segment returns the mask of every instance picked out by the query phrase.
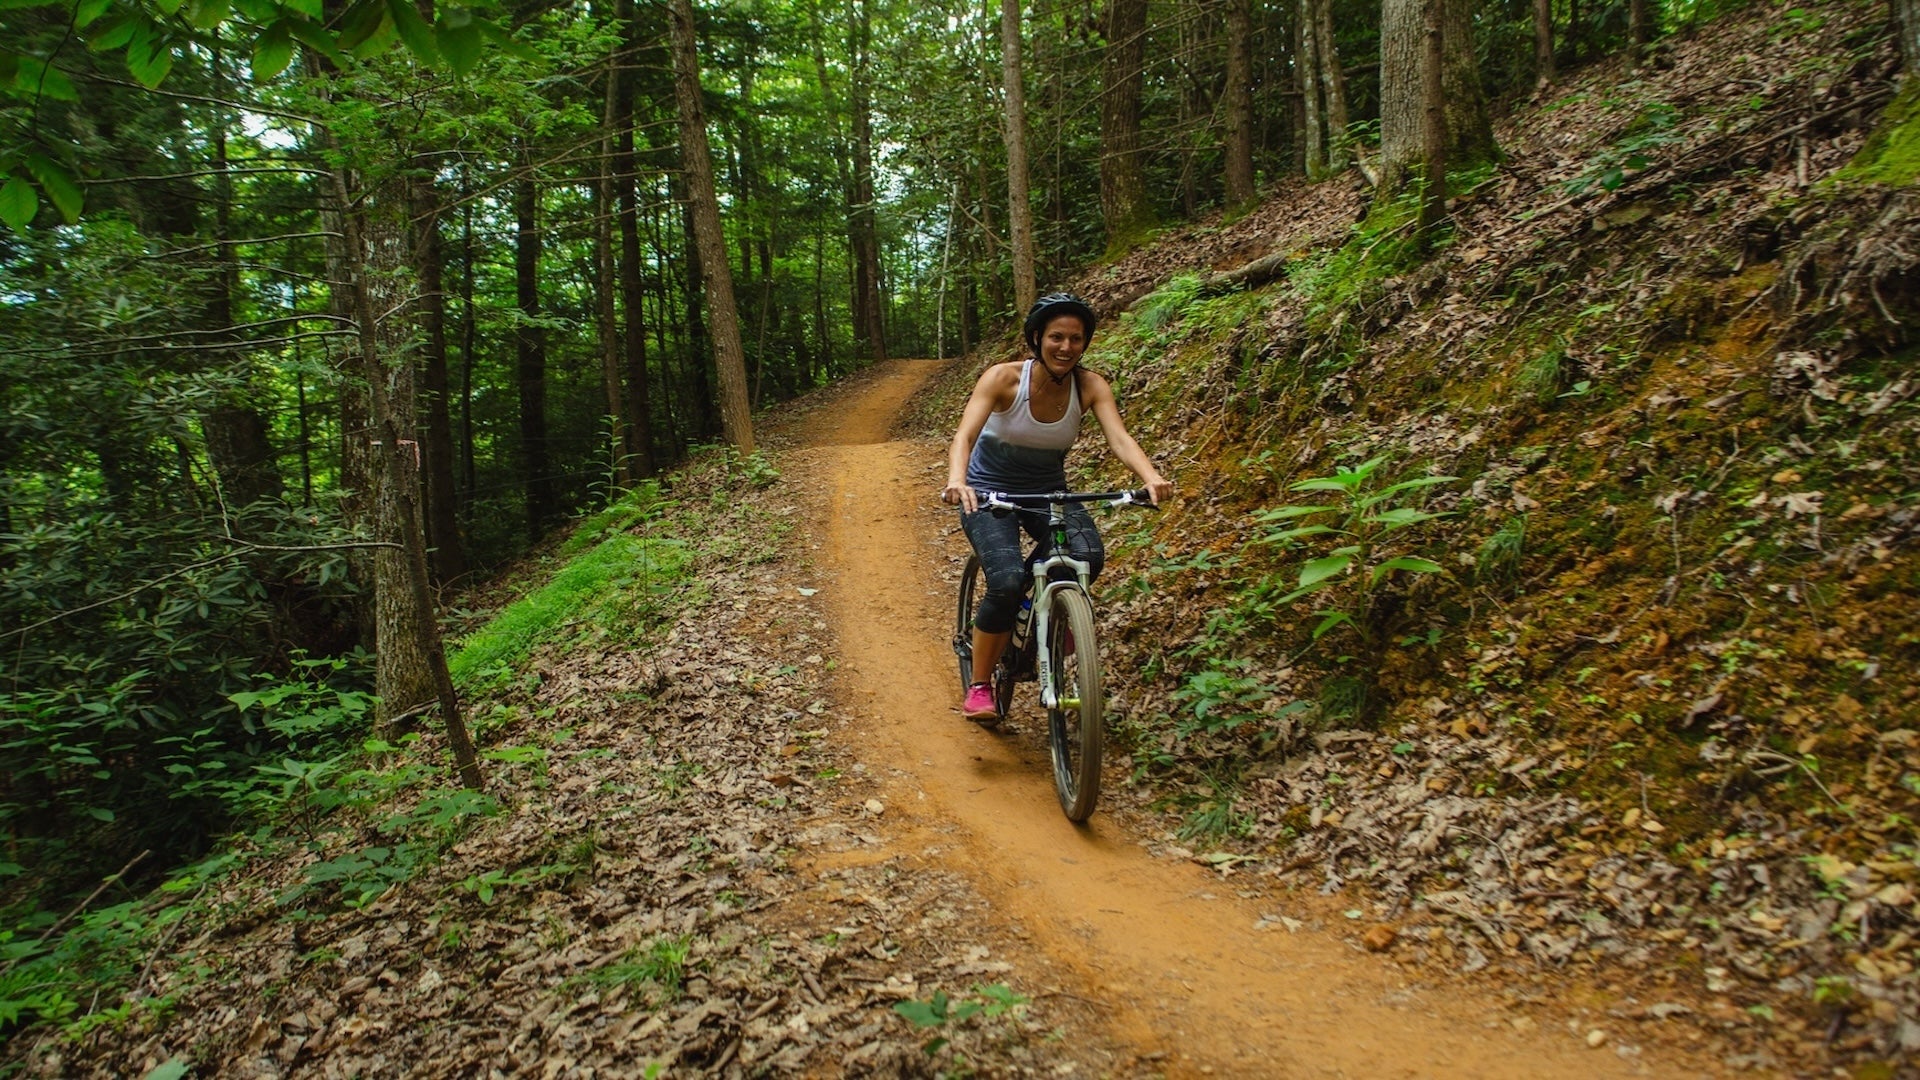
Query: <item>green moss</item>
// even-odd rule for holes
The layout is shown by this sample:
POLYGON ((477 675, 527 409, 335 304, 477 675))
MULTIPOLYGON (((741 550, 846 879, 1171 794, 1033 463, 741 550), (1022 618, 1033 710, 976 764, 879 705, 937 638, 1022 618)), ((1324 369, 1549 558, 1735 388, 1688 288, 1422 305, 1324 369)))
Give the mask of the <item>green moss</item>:
POLYGON ((1879 126, 1852 161, 1838 175, 1845 180, 1901 185, 1913 183, 1920 179, 1920 79, 1909 79, 1905 88, 1886 109, 1879 126))
POLYGON ((611 537, 560 570, 551 582, 511 605, 480 630, 471 635, 449 659, 449 670, 456 683, 466 684, 514 667, 534 648, 564 628, 579 626, 615 632, 631 629, 638 621, 659 610, 658 594, 683 578, 692 556, 681 541, 644 539, 623 534, 611 537))

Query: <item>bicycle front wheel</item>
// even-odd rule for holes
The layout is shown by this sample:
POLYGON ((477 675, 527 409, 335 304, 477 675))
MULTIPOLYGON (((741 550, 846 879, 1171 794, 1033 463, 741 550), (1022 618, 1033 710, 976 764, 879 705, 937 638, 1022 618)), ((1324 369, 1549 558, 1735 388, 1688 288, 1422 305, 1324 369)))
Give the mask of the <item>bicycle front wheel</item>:
POLYGON ((961 576, 952 646, 957 656, 960 687, 963 696, 973 680, 973 620, 976 607, 985 590, 984 572, 977 555, 970 555, 961 576))
POLYGON ((1099 795, 1103 736, 1103 694, 1101 666, 1096 644, 1092 606, 1085 593, 1064 589, 1054 595, 1048 638, 1054 704, 1049 710, 1049 730, 1056 791, 1065 814, 1071 821, 1084 822, 1092 813, 1099 795))

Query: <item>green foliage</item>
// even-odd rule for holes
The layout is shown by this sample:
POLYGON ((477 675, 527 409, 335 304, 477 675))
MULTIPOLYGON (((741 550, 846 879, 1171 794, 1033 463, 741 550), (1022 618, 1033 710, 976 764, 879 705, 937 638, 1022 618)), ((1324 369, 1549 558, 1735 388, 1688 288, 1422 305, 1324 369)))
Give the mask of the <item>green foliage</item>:
POLYGON ((561 569, 548 584, 511 604, 483 628, 468 637, 448 661, 455 682, 470 686, 481 680, 504 681, 537 645, 559 643, 555 636, 562 630, 584 624, 599 632, 629 632, 642 628, 666 613, 666 596, 684 580, 691 556, 681 540, 642 538, 623 534, 612 535, 561 569))
POLYGON ((679 1001, 690 966, 689 961, 694 940, 692 935, 670 935, 655 939, 646 946, 630 949, 617 961, 592 970, 579 977, 577 982, 603 989, 652 989, 653 1004, 657 1007, 679 1001))
MULTIPOLYGON (((8 1035, 18 1025, 39 1021, 66 1023, 104 998, 109 1000, 144 967, 157 944, 176 934, 201 912, 199 896, 203 887, 223 878, 240 863, 238 857, 224 853, 179 870, 148 897, 82 911, 60 931, 60 916, 48 910, 13 919, 0 933, 0 1036, 8 1035)), ((153 999, 138 1007, 156 1011, 166 1008, 166 999, 153 999)))
POLYGON ((1300 564, 1296 588, 1276 601, 1285 605, 1323 592, 1333 598, 1315 614, 1319 619, 1311 634, 1315 641, 1338 628, 1349 628, 1370 644, 1375 634, 1368 620, 1375 592, 1395 573, 1431 574, 1443 572, 1437 562, 1410 555, 1384 555, 1380 547, 1393 533, 1445 515, 1419 510, 1415 504, 1426 489, 1458 479, 1450 476, 1423 476, 1376 488, 1376 475, 1388 458, 1383 454, 1351 468, 1341 467, 1332 475, 1308 479, 1290 485, 1290 491, 1330 493, 1336 501, 1325 504, 1295 504, 1257 513, 1256 520, 1270 527, 1258 540, 1291 550, 1335 544, 1300 564))
POLYGON ((1203 732, 1231 731, 1250 723, 1282 719, 1305 710, 1309 706, 1302 702, 1292 702, 1271 713, 1262 712, 1261 706, 1277 692, 1277 687, 1245 673, 1251 664, 1246 659, 1227 659, 1210 656, 1204 669, 1188 677, 1184 684, 1172 693, 1175 699, 1188 707, 1192 717, 1182 719, 1176 726, 1176 732, 1184 737, 1203 732))
MULTIPOLYGON (((947 1029, 976 1016, 991 1019, 1018 1014, 1021 1007, 1030 1001, 1004 984, 975 984, 969 988, 970 999, 951 999, 944 989, 938 990, 927 1000, 909 1000, 896 1003, 893 1010, 916 1027, 925 1030, 947 1029)), ((943 1035, 937 1035, 923 1045, 923 1052, 931 1057, 947 1046, 950 1040, 943 1035)))
POLYGON ((1655 155, 1661 148, 1682 141, 1684 137, 1676 131, 1680 113, 1675 107, 1665 102, 1654 102, 1644 107, 1619 140, 1596 155, 1581 173, 1565 183, 1565 192, 1570 195, 1580 194, 1597 185, 1607 191, 1616 190, 1625 183, 1628 173, 1646 169, 1656 161, 1655 155))
POLYGON ((1550 403, 1560 396, 1567 383, 1569 367, 1569 358, 1563 345, 1556 344, 1541 351, 1523 363, 1514 380, 1514 387, 1517 393, 1538 403, 1550 403))
POLYGON ((1475 557, 1475 579, 1483 584, 1509 585, 1516 579, 1524 558, 1529 517, 1523 513, 1509 518, 1480 545, 1475 557))

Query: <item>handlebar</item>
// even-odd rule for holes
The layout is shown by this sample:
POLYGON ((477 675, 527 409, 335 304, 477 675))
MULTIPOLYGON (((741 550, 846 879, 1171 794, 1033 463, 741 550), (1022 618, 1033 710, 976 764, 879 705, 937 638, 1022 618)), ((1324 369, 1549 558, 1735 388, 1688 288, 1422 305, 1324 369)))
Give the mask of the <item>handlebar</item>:
POLYGON ((1136 505, 1157 511, 1161 508, 1153 502, 1149 491, 1143 488, 1134 490, 1093 492, 1059 492, 1022 494, 987 491, 976 491, 980 507, 1001 512, 1006 512, 1022 508, 1044 509, 1058 503, 1107 503, 1115 506, 1136 505))

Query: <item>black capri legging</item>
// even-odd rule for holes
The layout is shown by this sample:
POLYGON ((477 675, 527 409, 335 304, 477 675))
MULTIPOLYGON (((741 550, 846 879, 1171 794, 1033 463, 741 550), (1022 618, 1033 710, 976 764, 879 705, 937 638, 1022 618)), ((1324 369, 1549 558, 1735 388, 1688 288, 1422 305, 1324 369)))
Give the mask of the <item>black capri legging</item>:
MULTIPOLYGON (((998 515, 984 508, 972 513, 962 513, 962 527, 984 568, 986 589, 975 614, 974 626, 984 633, 1005 633, 1013 628, 1018 606, 1032 575, 1021 549, 1021 531, 1041 542, 1040 559, 1050 553, 1048 512, 1024 509, 998 515)), ((1104 565, 1104 546, 1092 516, 1079 504, 1069 504, 1066 510, 1066 533, 1070 554, 1090 564, 1090 580, 1097 578, 1104 565)))

